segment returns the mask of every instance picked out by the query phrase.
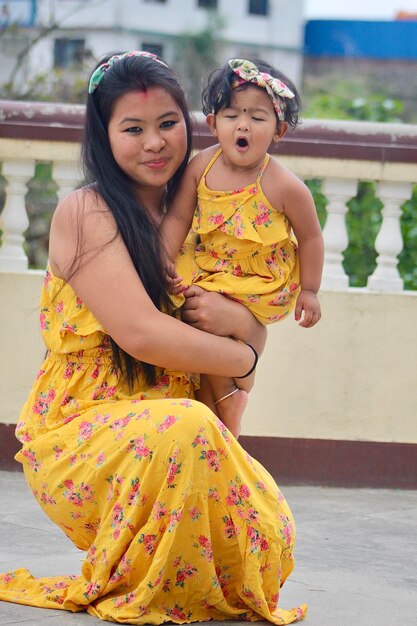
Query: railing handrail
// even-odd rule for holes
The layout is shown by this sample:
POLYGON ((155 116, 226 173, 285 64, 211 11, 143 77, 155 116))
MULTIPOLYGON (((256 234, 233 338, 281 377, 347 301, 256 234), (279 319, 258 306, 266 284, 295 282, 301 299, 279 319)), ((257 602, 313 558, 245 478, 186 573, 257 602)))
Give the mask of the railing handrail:
MULTIPOLYGON (((271 152, 287 156, 296 156, 377 161, 381 162, 417 164, 417 125, 341 120, 329 120, 305 119, 301 125, 288 133, 278 144, 271 146, 271 152)), ((82 139, 85 105, 77 104, 0 100, 0 137, 7 138, 33 140, 61 141, 79 143, 82 139)), ((212 145, 215 141, 205 123, 202 114, 194 113, 194 143, 196 150, 212 145)))

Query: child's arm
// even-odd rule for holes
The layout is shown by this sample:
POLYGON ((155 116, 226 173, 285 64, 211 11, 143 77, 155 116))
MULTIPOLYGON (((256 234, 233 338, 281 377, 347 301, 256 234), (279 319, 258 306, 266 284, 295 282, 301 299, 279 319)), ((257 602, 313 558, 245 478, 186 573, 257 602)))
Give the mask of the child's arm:
POLYGON ((200 155, 198 155, 191 160, 186 169, 182 178, 180 186, 161 223, 160 230, 161 241, 164 249, 170 261, 174 262, 187 235, 190 229, 197 200, 197 187, 199 178, 202 172, 200 155))
POLYGON ((288 184, 287 192, 285 196, 284 211, 288 218, 298 242, 298 251, 300 262, 300 268, 301 290, 297 300, 295 311, 295 319, 300 322, 301 327, 312 327, 318 322, 321 316, 320 304, 317 295, 320 287, 324 258, 324 247, 322 233, 313 198, 309 190, 303 182, 295 177, 288 184))
POLYGON ((320 305, 317 294, 320 287, 324 258, 324 249, 322 233, 312 195, 306 185, 289 170, 271 159, 263 179, 263 189, 271 203, 278 210, 283 210, 290 223, 298 242, 298 251, 300 262, 301 291, 298 297, 295 309, 295 319, 304 327, 312 327, 318 322, 321 316, 320 305))

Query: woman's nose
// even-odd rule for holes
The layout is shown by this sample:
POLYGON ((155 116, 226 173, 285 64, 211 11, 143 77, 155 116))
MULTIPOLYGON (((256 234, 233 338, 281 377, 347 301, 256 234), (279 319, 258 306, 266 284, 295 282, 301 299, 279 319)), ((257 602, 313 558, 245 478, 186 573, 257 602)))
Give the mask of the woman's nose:
POLYGON ((149 132, 144 139, 144 149, 150 151, 154 152, 158 152, 164 147, 166 143, 164 137, 160 133, 154 132, 149 132))

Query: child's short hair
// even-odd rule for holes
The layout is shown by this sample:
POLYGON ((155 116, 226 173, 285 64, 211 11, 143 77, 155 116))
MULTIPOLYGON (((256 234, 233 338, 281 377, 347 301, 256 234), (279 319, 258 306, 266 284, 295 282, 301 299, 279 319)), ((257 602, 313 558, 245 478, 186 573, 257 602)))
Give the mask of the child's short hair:
MULTIPOLYGON (((230 106, 233 90, 236 89, 240 91, 245 89, 253 83, 248 82, 244 82, 237 87, 231 87, 237 76, 230 66, 228 61, 225 64, 211 72, 205 84, 201 95, 203 112, 205 115, 212 114, 216 114, 222 109, 230 106)), ((274 68, 263 60, 255 58, 247 60, 256 65, 260 72, 264 72, 278 79, 287 85, 294 94, 294 98, 283 98, 285 105, 285 109, 284 120, 292 127, 296 127, 299 122, 299 113, 301 106, 301 98, 296 88, 291 80, 281 72, 274 68)))

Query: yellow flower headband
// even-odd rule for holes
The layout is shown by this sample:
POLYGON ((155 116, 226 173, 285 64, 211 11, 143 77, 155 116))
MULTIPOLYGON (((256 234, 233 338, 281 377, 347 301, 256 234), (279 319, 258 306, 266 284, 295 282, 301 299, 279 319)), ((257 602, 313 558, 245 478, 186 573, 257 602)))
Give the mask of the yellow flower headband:
POLYGON ((272 102, 277 114, 279 120, 282 121, 285 119, 285 113, 286 105, 285 98, 292 99, 296 96, 294 94, 285 83, 265 72, 260 72, 257 66, 250 61, 243 59, 232 59, 227 62, 238 78, 232 84, 232 88, 247 82, 251 83, 259 87, 265 88, 272 102))

